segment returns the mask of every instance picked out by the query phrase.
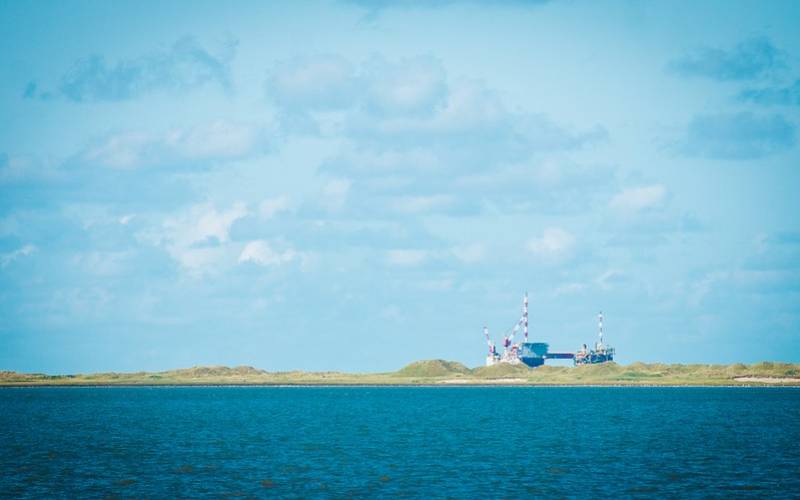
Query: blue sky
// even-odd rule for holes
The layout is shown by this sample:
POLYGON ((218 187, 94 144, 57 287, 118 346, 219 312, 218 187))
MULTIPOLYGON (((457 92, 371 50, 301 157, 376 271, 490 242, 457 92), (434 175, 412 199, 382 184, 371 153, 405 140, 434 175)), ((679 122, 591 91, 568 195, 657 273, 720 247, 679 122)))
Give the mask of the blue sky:
POLYGON ((433 2, 241 2, 229 9, 216 2, 3 2, 0 6, 0 105, 0 368, 23 371, 70 372, 165 369, 203 364, 252 365, 271 370, 392 370, 416 359, 445 358, 479 366, 486 352, 481 329, 486 323, 497 338, 514 324, 526 289, 531 299, 531 336, 570 351, 595 337, 595 314, 605 311, 607 340, 617 347, 619 362, 707 362, 800 361, 800 33, 800 5, 795 2, 489 2, 452 0, 433 2))

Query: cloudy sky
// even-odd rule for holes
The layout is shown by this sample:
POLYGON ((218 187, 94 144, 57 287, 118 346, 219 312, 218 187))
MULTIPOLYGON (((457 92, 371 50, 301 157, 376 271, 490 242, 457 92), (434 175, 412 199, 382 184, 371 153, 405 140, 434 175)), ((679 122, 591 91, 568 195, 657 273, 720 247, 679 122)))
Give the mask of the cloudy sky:
POLYGON ((0 369, 61 373, 106 370, 165 369, 203 364, 252 365, 266 369, 391 370, 417 359, 444 358, 479 366, 485 354, 483 324, 498 338, 518 320, 522 293, 530 293, 532 337, 567 351, 594 340, 598 310, 606 314, 606 339, 617 347, 619 362, 706 362, 800 361, 800 10, 798 2, 706 2, 442 1, 239 2, 229 10, 217 2, 3 2, 0 6, 0 312, 0 369))

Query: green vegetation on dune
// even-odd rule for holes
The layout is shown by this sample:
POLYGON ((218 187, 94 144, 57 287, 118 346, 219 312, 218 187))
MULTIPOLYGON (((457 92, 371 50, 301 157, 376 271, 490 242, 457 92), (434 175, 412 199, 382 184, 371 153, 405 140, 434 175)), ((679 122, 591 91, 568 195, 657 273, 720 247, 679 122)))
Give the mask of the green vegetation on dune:
POLYGON ((400 370, 390 375, 397 377, 424 377, 422 378, 452 376, 462 374, 469 374, 471 370, 461 363, 442 360, 427 360, 414 362, 406 366, 400 370))
POLYGON ((457 385, 490 385, 495 384, 536 385, 652 385, 671 386, 716 385, 800 385, 800 364, 764 362, 750 365, 653 364, 635 363, 626 366, 612 363, 574 367, 547 366, 531 369, 523 365, 498 365, 471 369, 458 362, 439 360, 427 360, 412 363, 395 372, 385 373, 359 374, 336 372, 271 372, 247 366, 229 367, 221 366, 197 367, 158 372, 106 373, 66 375, 27 374, 0 370, 0 386, 73 385, 457 385))
POLYGON ((479 367, 472 370, 472 375, 477 378, 486 379, 490 380, 495 379, 528 377, 535 373, 536 371, 524 365, 496 364, 497 365, 489 366, 479 367))

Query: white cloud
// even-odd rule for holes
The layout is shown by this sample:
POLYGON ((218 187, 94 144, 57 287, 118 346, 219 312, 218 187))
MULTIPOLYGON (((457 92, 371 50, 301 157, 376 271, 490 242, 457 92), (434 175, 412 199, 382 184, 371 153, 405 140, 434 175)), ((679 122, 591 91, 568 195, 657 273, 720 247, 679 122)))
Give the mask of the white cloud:
POLYGON ((272 71, 267 80, 267 91, 279 105, 288 108, 297 108, 301 111, 308 109, 327 110, 338 109, 350 106, 355 98, 357 86, 353 67, 345 58, 329 55, 319 55, 282 62, 272 71))
MULTIPOLYGON (((183 37, 175 42, 171 47, 139 55, 133 58, 120 60, 109 64, 100 54, 77 60, 66 74, 62 75, 60 85, 57 91, 38 92, 39 97, 46 100, 59 95, 77 102, 104 101, 120 101, 137 98, 153 92, 162 91, 179 94, 214 82, 227 91, 231 88, 230 64, 235 55, 238 42, 232 39, 227 40, 218 50, 208 50, 191 37, 183 37)), ((36 84, 32 81, 26 91, 26 97, 36 97, 36 84)))
POLYGON ((635 212, 646 209, 655 208, 661 206, 666 198, 667 190, 663 185, 652 185, 625 189, 613 197, 609 204, 613 208, 630 212, 635 212))
POLYGON ((387 113, 383 114, 355 113, 351 118, 348 131, 361 139, 369 139, 377 143, 388 143, 393 146, 387 149, 395 149, 398 144, 408 144, 416 146, 421 143, 439 146, 457 141, 460 147, 473 149, 475 145, 469 142, 476 134, 485 135, 484 140, 492 142, 504 142, 508 139, 509 127, 516 117, 507 110, 496 94, 477 82, 461 81, 451 85, 443 97, 442 103, 424 114, 387 113))
POLYGON ((3 254, 0 254, 0 267, 4 268, 13 262, 23 257, 28 256, 32 254, 37 251, 37 247, 31 244, 27 244, 20 248, 11 252, 3 254))
POLYGON ((270 243, 264 240, 249 241, 240 254, 238 261, 241 263, 248 262, 263 266, 275 266, 285 264, 293 261, 298 257, 298 253, 294 250, 290 248, 280 251, 273 249, 270 243))
POLYGON ((139 132, 124 132, 107 138, 104 142, 90 148, 83 153, 82 160, 95 164, 99 164, 115 168, 132 168, 138 164, 147 149, 155 140, 147 134, 139 132))
POLYGON ((688 303, 695 307, 702 306, 706 300, 712 297, 718 299, 721 293, 734 294, 767 294, 772 295, 779 291, 793 291, 797 289, 797 285, 800 274, 796 269, 774 268, 765 267, 760 269, 744 268, 708 272, 701 278, 690 283, 687 299, 688 303))
POLYGON ((130 222, 135 218, 135 214, 126 214, 118 219, 119 224, 123 225, 127 225, 130 222))
POLYGON ((353 65, 343 59, 331 55, 301 58, 278 65, 268 79, 267 90, 283 114, 284 125, 299 131, 319 133, 322 124, 333 117, 336 126, 327 128, 362 143, 369 142, 373 148, 386 151, 413 148, 423 145, 457 157, 462 164, 466 158, 484 166, 489 162, 527 158, 532 150, 547 150, 576 149, 587 143, 605 138, 605 131, 597 128, 576 134, 559 126, 541 114, 522 113, 508 109, 498 94, 479 81, 464 79, 449 81, 444 67, 438 59, 426 56, 399 60, 388 60, 377 56, 359 65, 353 65), (474 158, 479 152, 484 152, 479 159, 474 158))
POLYGON ((233 223, 249 213, 244 203, 238 202, 226 210, 218 210, 212 204, 196 205, 183 214, 166 219, 159 230, 140 236, 163 248, 186 269, 195 274, 214 270, 232 251, 227 245, 230 239, 229 232, 233 223))
POLYGON ((350 181, 346 179, 332 179, 326 183, 322 190, 322 194, 320 202, 324 208, 330 211, 337 211, 341 209, 347 200, 351 185, 350 181))
POLYGON ((428 252, 423 250, 409 249, 397 249, 388 251, 386 257, 388 262, 393 265, 410 267, 412 266, 416 266, 423 263, 429 256, 428 252))
POLYGON ((101 142, 85 150, 80 156, 80 161, 95 165, 121 169, 129 169, 147 166, 158 166, 186 162, 213 161, 242 158, 264 147, 263 131, 253 126, 230 122, 218 121, 206 125, 189 128, 170 130, 162 134, 134 131, 128 131, 109 136, 101 142))
POLYGON ((630 281, 628 275, 622 271, 615 269, 610 269, 599 276, 596 280, 597 285, 604 290, 614 289, 617 285, 630 281))
POLYGON ((451 88, 451 92, 446 105, 433 123, 435 130, 462 130, 466 128, 482 127, 486 124, 495 124, 506 119, 510 116, 504 105, 497 94, 486 87, 481 83, 473 81, 462 80, 453 84, 451 88))
POLYGON ((368 83, 366 91, 366 103, 371 112, 382 114, 430 114, 438 107, 444 104, 447 95, 446 74, 444 68, 439 60, 432 57, 417 57, 392 63, 376 55, 365 64, 365 73, 364 80, 368 83))
POLYGON ((279 63, 270 73, 266 83, 267 91, 284 110, 299 114, 311 112, 327 112, 358 107, 374 115, 408 115, 429 114, 444 101, 447 91, 445 71, 440 61, 432 57, 419 57, 397 61, 389 61, 379 56, 374 56, 358 68, 342 57, 327 55, 316 55, 279 63))
POLYGON ((13 180, 38 178, 43 180, 57 175, 57 170, 47 163, 33 157, 21 156, 10 156, 5 153, 0 153, 0 182, 13 180))
POLYGON ((374 57, 361 64, 352 64, 331 55, 297 59, 275 66, 266 84, 287 134, 309 133, 342 140, 339 151, 320 163, 318 173, 333 177, 313 204, 330 212, 381 212, 380 217, 434 212, 452 215, 475 214, 498 198, 501 211, 509 206, 516 211, 530 211, 532 202, 547 206, 578 206, 584 185, 597 181, 598 173, 550 176, 550 184, 571 186, 570 198, 549 194, 558 204, 529 194, 535 180, 528 165, 534 153, 575 150, 606 136, 602 128, 575 131, 562 127, 544 115, 506 106, 500 94, 478 80, 461 79, 449 80, 443 64, 432 56, 397 60, 374 57), (471 174, 482 173, 493 180, 499 169, 525 164, 517 178, 487 192, 476 186, 474 196, 458 186, 471 174), (335 122, 336 127, 327 127, 328 122, 335 122))
POLYGON ((438 194, 440 195, 420 196, 406 196, 395 199, 390 202, 390 207, 393 211, 405 214, 414 214, 428 212, 432 210, 439 210, 450 207, 454 204, 455 199, 450 195, 438 194))
POLYGON ((320 172, 338 175, 351 176, 357 176, 361 178, 382 177, 411 172, 417 174, 428 172, 433 172, 442 167, 436 155, 426 148, 413 148, 406 150, 367 150, 355 148, 343 148, 340 154, 323 162, 320 168, 320 172))
POLYGON ((731 273, 726 272, 712 272, 704 275, 702 279, 696 281, 691 284, 691 291, 689 295, 688 302, 693 306, 699 306, 702 302, 712 291, 719 283, 728 279, 731 273))
POLYGON ((217 121, 206 125, 187 129, 175 129, 167 133, 163 140, 164 146, 176 152, 179 156, 191 159, 222 158, 235 158, 243 156, 249 153, 259 141, 259 131, 254 127, 238 123, 222 121, 217 121))
POLYGON ((192 213, 192 220, 187 224, 183 221, 178 221, 175 226, 187 243, 200 243, 208 240, 214 238, 221 243, 227 242, 229 238, 229 231, 232 224, 238 219, 247 215, 248 211, 243 202, 238 202, 229 209, 224 211, 218 211, 212 206, 197 207, 192 213))
POLYGON ((134 252, 129 250, 123 251, 92 251, 76 254, 73 258, 73 265, 80 268, 85 273, 98 276, 109 276, 122 275, 125 271, 129 270, 126 265, 128 260, 133 256, 134 252))
POLYGON ((583 283, 579 283, 569 283, 563 284, 557 287, 553 293, 554 296, 558 296, 576 294, 581 292, 585 290, 588 286, 583 283))
POLYGON ((555 258, 567 255, 573 248, 575 241, 574 236, 566 230, 559 228, 546 228, 541 237, 530 239, 527 245, 528 250, 537 255, 548 258, 555 258))
POLYGON ((262 218, 267 219, 271 218, 281 212, 288 210, 289 206, 289 200, 287 196, 281 195, 282 196, 263 200, 259 205, 259 214, 262 218))
POLYGON ((467 264, 479 262, 485 257, 486 251, 485 245, 481 243, 471 243, 473 244, 462 245, 453 247, 451 251, 456 258, 467 264))

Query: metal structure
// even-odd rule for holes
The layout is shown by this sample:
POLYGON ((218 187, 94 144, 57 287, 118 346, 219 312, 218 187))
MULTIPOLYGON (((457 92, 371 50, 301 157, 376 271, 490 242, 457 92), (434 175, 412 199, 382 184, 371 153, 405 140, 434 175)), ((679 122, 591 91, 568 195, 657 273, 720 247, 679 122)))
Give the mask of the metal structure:
POLYGON ((484 326, 484 333, 489 349, 489 351, 486 360, 486 365, 490 366, 500 361, 500 357, 496 350, 495 343, 491 339, 489 335, 488 327, 484 326))
POLYGON ((613 360, 615 353, 615 349, 603 343, 603 316, 602 311, 598 315, 598 340, 595 344, 594 349, 589 349, 585 343, 582 347, 575 355, 574 361, 575 365, 592 364, 607 362, 613 360))
POLYGON ((486 359, 486 366, 491 366, 499 363, 514 364, 524 364, 530 367, 542 366, 547 359, 572 359, 575 365, 594 364, 612 361, 615 353, 614 348, 603 343, 603 316, 601 311, 598 317, 599 338, 594 349, 589 349, 585 343, 576 353, 566 352, 549 352, 549 344, 542 342, 529 342, 528 317, 528 295, 526 291, 523 300, 522 316, 503 338, 503 353, 501 354, 496 351, 495 343, 490 338, 488 327, 484 326, 484 335, 490 350, 486 359), (524 342, 514 344, 514 336, 522 326, 524 333, 524 342))

